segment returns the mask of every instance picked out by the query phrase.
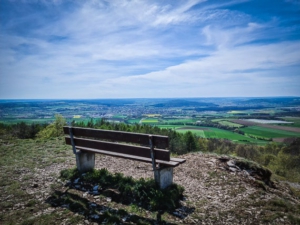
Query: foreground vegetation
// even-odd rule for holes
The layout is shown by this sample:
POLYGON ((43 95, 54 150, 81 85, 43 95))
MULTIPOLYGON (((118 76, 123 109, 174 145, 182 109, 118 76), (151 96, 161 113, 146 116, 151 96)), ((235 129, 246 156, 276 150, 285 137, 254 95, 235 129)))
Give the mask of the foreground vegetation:
MULTIPOLYGON (((216 160, 216 155, 192 153, 184 156, 187 160, 187 165, 174 172, 180 179, 186 191, 177 184, 165 191, 161 191, 156 188, 152 179, 136 179, 117 173, 112 173, 105 169, 95 170, 80 176, 74 168, 75 159, 70 147, 64 144, 63 137, 44 139, 12 139, 8 140, 1 139, 0 148, 0 169, 0 224, 70 224, 83 224, 87 221, 99 224, 158 224, 160 220, 162 224, 200 223, 205 220, 208 224, 224 223, 231 218, 231 224, 243 223, 248 220, 250 215, 247 210, 256 215, 251 217, 256 224, 278 224, 282 218, 288 224, 300 224, 300 204, 293 200, 297 194, 297 189, 281 189, 280 183, 273 178, 276 188, 271 189, 259 181, 251 183, 251 179, 244 181, 238 174, 232 175, 225 170, 215 170, 223 165, 219 164, 216 168, 210 166, 211 160, 216 160), (231 207, 211 208, 215 201, 222 205, 226 203, 231 207), (184 181, 189 177, 194 183, 184 181), (100 192, 94 195, 93 191, 100 192), (180 175, 181 169, 184 176, 180 175), (183 195, 183 201, 179 201, 183 195)), ((255 164, 237 161, 237 165, 241 167, 250 165, 249 169, 255 169, 255 164)), ((107 165, 112 165, 109 161, 107 165)))

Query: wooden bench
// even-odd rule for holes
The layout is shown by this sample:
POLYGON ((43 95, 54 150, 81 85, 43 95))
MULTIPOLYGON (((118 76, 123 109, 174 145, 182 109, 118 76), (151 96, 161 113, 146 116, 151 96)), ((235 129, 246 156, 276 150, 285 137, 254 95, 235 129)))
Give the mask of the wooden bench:
POLYGON ((66 143, 72 146, 74 154, 76 154, 76 159, 77 167, 80 172, 85 172, 94 168, 95 164, 95 153, 101 154, 144 162, 151 163, 153 168, 155 181, 157 182, 162 189, 172 184, 173 178, 173 168, 185 162, 187 160, 170 157, 170 151, 168 150, 169 140, 167 136, 152 135, 146 134, 126 132, 96 129, 64 126, 63 128, 64 132, 67 136, 65 138, 66 143))

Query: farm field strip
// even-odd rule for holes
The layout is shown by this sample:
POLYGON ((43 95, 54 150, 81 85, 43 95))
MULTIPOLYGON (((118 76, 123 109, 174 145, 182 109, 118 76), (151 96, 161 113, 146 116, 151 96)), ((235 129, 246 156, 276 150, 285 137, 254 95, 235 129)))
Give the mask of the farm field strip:
POLYGON ((153 123, 157 123, 160 121, 157 119, 141 119, 140 123, 141 122, 142 123, 146 123, 150 124, 153 123))
POLYGON ((289 122, 293 122, 292 124, 288 124, 287 126, 292 127, 299 127, 300 129, 300 117, 281 117, 279 118, 289 122))
POLYGON ((203 130, 198 130, 192 129, 194 130, 184 129, 178 129, 175 131, 181 133, 185 133, 189 131, 190 131, 194 134, 200 137, 205 138, 206 138, 205 131, 203 130))
POLYGON ((223 136, 222 132, 218 135, 217 133, 219 132, 216 133, 215 131, 211 130, 212 131, 208 131, 206 132, 207 138, 218 138, 220 134, 220 136, 223 136))
POLYGON ((141 119, 130 119, 126 121, 126 122, 130 124, 139 123, 141 119))
POLYGON ((206 127, 194 126, 181 126, 183 127, 179 127, 177 130, 183 129, 186 130, 208 130, 210 129, 206 127))
POLYGON ((218 122, 226 120, 223 118, 221 119, 213 119, 210 121, 214 122, 218 122))
POLYGON ((249 121, 243 120, 237 119, 239 120, 232 120, 233 122, 247 126, 257 126, 261 127, 268 128, 275 130, 278 130, 287 131, 300 133, 300 128, 296 127, 284 126, 278 125, 262 124, 249 121))
POLYGON ((127 116, 119 114, 117 114, 112 117, 114 118, 123 119, 127 118, 127 116))
POLYGON ((192 123, 198 121, 198 119, 163 119, 163 122, 166 123, 192 123))
POLYGON ((281 130, 284 131, 294 132, 299 133, 298 135, 300 136, 300 128, 294 127, 282 126, 276 125, 272 125, 264 124, 259 126, 266 128, 281 130))
POLYGON ((261 124, 289 124, 293 122, 289 122, 281 120, 274 120, 258 119, 246 119, 244 120, 248 121, 261 124))
POLYGON ((162 129, 176 129, 184 127, 185 126, 179 125, 154 125, 162 129))
POLYGON ((173 129, 177 132, 182 133, 189 131, 198 136, 205 138, 215 138, 226 139, 241 143, 249 142, 250 143, 263 144, 267 143, 266 141, 258 140, 239 134, 230 131, 224 130, 217 128, 210 127, 192 126, 183 126, 177 125, 179 126, 173 125, 157 125, 157 127, 162 128, 169 129, 173 129))
POLYGON ((289 131, 282 130, 259 126, 252 126, 248 127, 239 129, 247 134, 262 137, 271 138, 290 137, 300 137, 300 133, 293 132, 289 131))
POLYGON ((242 115, 251 114, 255 112, 251 110, 244 110, 246 111, 238 110, 231 110, 233 111, 228 111, 227 114, 237 115, 241 114, 242 115))
POLYGON ((7 124, 15 124, 19 123, 24 122, 27 124, 36 123, 38 124, 49 123, 53 122, 55 119, 56 118, 50 118, 48 119, 4 119, 0 120, 0 123, 7 124))
POLYGON ((232 121, 232 122, 243 125, 248 126, 254 126, 259 124, 253 122, 239 119, 234 119, 230 121, 232 121))
POLYGON ((213 119, 210 121, 215 122, 216 122, 222 125, 227 126, 234 127, 238 128, 244 126, 238 123, 234 123, 232 119, 220 118, 218 119, 213 119))
POLYGON ((209 128, 209 130, 205 131, 205 133, 206 137, 211 138, 219 138, 233 140, 238 141, 242 140, 246 140, 250 142, 258 142, 255 139, 239 134, 233 132, 220 129, 216 128, 209 128))
POLYGON ((218 123, 225 126, 233 127, 238 128, 244 126, 242 125, 237 123, 229 122, 231 121, 222 120, 224 121, 219 121, 218 123))

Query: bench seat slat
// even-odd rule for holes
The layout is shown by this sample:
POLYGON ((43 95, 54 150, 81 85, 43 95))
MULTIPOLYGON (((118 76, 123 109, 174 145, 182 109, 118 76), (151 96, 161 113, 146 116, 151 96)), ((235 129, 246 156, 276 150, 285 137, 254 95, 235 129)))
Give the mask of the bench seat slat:
POLYGON ((186 159, 176 158, 170 158, 170 161, 179 162, 180 164, 186 162, 186 159))
MULTIPOLYGON (((111 156, 117 157, 134 160, 148 163, 152 163, 152 159, 150 158, 136 156, 130 155, 114 152, 102 150, 100 150, 84 147, 76 146, 76 148, 81 150, 82 151, 92 152, 106 155, 111 156)), ((171 161, 156 160, 156 163, 158 163, 162 165, 173 167, 180 165, 180 163, 179 162, 171 161)))
MULTIPOLYGON (((94 149, 109 151, 113 152, 118 153, 136 156, 142 157, 151 158, 150 147, 136 146, 118 143, 114 143, 96 140, 85 139, 81 138, 74 138, 74 142, 75 146, 80 146, 89 148, 94 149)), ((155 159, 157 160, 170 161, 170 154, 168 150, 155 148, 154 150, 155 154, 155 159)), ((69 137, 65 137, 66 143, 70 145, 71 145, 71 138, 69 137)))
MULTIPOLYGON (((135 133, 119 131, 106 130, 76 127, 72 127, 72 132, 74 136, 81 136, 94 138, 103 139, 122 142, 128 142, 149 146, 149 134, 135 133)), ((153 141, 153 145, 157 148, 165 149, 168 148, 169 142, 168 136, 152 135, 151 134, 153 141)), ((63 126, 64 134, 69 135, 69 126, 63 126)))

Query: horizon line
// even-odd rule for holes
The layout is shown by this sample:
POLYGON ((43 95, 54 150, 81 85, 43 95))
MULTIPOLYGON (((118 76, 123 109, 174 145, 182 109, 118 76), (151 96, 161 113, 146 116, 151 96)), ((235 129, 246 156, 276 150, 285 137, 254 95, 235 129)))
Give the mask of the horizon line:
POLYGON ((36 100, 34 101, 42 100, 46 101, 57 100, 116 100, 135 99, 198 99, 217 98, 300 98, 300 96, 227 96, 225 97, 135 97, 137 98, 133 97, 121 98, 123 97, 117 98, 10 98, 4 99, 0 98, 0 101, 16 101, 20 100, 24 101, 29 100, 36 100))

